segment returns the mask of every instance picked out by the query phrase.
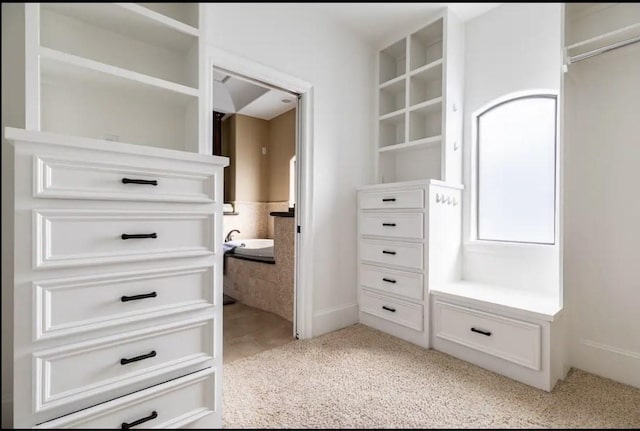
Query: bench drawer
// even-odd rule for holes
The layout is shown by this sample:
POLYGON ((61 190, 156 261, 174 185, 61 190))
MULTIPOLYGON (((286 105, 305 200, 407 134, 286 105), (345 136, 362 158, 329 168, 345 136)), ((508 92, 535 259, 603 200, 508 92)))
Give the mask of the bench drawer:
POLYGON ((436 337, 478 350, 514 363, 536 370, 540 370, 541 344, 541 329, 539 325, 530 323, 440 301, 435 301, 434 306, 434 333, 436 337))

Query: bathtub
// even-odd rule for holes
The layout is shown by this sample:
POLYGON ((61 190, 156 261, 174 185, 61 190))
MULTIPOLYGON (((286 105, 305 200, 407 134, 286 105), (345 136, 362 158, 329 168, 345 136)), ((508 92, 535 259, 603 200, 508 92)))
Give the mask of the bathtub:
POLYGON ((239 255, 261 257, 274 257, 274 239, 241 239, 227 242, 227 244, 236 246, 232 253, 239 255))

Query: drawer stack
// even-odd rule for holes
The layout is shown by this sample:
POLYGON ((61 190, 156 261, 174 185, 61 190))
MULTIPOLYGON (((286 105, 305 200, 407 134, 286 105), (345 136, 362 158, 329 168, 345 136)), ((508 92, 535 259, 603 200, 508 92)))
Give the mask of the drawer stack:
POLYGON ((140 151, 140 147, 87 139, 82 146, 14 130, 8 138, 13 139, 15 152, 14 379, 13 401, 14 427, 128 427, 220 426, 221 316, 221 254, 219 248, 222 181, 226 159, 151 148, 140 151))
MULTIPOLYGON (((361 322, 376 328, 425 347, 429 347, 429 297, 428 292, 430 256, 433 240, 440 237, 431 235, 434 224, 438 225, 444 222, 430 214, 442 210, 445 203, 441 201, 442 189, 456 196, 456 202, 450 197, 447 210, 453 214, 446 223, 456 223, 456 210, 459 215, 459 189, 450 189, 444 183, 432 180, 398 184, 387 184, 363 187, 358 194, 359 227, 358 232, 358 297, 361 322)), ((439 259, 447 258, 440 253, 439 259)), ((450 259, 459 259, 456 255, 450 259)))

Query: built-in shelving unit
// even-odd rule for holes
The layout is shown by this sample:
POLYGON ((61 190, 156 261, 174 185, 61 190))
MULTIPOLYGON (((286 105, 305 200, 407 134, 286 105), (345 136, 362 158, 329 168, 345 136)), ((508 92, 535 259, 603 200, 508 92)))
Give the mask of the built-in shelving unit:
POLYGON ((426 24, 400 39, 387 44, 380 51, 378 67, 378 85, 377 89, 378 113, 376 128, 377 148, 377 175, 379 183, 385 183, 427 179, 434 179, 460 182, 462 112, 462 74, 458 72, 453 74, 446 72, 455 67, 462 68, 462 48, 461 23, 448 11, 444 11, 426 24))
POLYGON ((70 135, 102 139, 188 151, 199 152, 203 136, 203 115, 200 111, 202 93, 201 74, 200 6, 196 3, 44 3, 27 5, 27 35, 38 35, 27 39, 27 128, 70 135))

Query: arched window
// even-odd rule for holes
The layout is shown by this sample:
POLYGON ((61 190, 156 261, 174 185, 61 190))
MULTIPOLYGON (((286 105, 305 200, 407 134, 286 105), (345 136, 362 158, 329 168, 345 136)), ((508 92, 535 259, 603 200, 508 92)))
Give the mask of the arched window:
POLYGON ((478 240, 528 243, 555 244, 556 164, 557 96, 550 94, 535 94, 503 99, 484 110, 476 116, 476 176, 475 180, 476 202, 476 231, 478 240))

